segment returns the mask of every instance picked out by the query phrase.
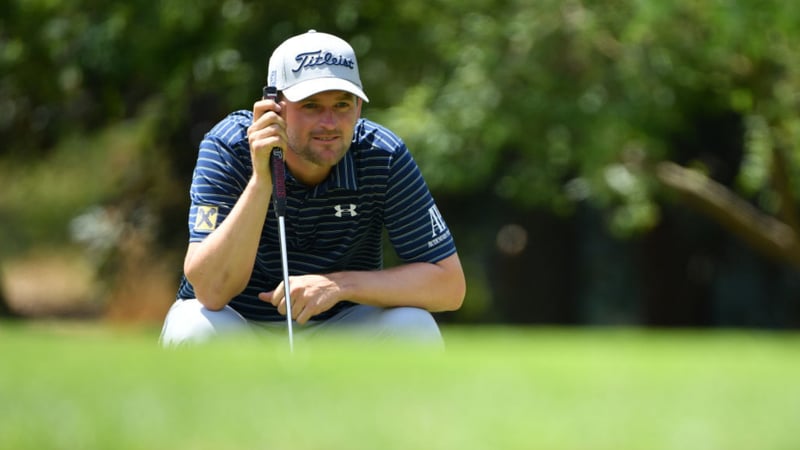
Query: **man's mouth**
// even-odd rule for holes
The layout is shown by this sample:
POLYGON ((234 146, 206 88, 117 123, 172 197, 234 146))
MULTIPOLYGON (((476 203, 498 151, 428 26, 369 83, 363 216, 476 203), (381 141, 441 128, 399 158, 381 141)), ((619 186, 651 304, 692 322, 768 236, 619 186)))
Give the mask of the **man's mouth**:
POLYGON ((338 139, 338 136, 315 136, 314 139, 319 141, 326 142, 330 142, 334 141, 338 139))

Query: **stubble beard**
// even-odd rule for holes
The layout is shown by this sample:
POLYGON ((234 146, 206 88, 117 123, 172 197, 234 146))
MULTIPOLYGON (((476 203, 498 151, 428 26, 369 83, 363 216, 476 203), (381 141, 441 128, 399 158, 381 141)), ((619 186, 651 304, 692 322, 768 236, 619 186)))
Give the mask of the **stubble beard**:
MULTIPOLYGON (((316 166, 323 167, 333 167, 342 159, 349 148, 350 142, 347 143, 336 149, 336 153, 334 159, 326 158, 321 155, 312 148, 311 142, 304 145, 291 145, 290 141, 289 149, 301 159, 316 166)), ((329 153, 329 151, 325 151, 325 153, 329 153)))

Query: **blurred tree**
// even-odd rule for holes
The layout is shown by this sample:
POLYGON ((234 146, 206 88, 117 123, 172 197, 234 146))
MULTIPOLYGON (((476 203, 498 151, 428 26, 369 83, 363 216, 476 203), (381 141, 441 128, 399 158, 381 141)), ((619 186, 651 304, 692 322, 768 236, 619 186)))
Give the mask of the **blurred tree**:
MULTIPOLYGON (((127 160, 127 176, 83 177, 101 194, 78 197, 123 208, 122 217, 157 217, 157 242, 166 248, 184 248, 186 189, 190 175, 200 136, 230 109, 249 108, 265 78, 267 54, 284 38, 311 28, 338 33, 354 44, 362 67, 362 77, 372 100, 364 113, 396 129, 415 154, 432 188, 441 196, 469 198, 479 193, 523 211, 547 210, 565 218, 586 204, 600 211, 616 237, 636 236, 659 225, 667 201, 690 205, 775 261, 800 267, 796 197, 800 192, 800 54, 797 50, 800 5, 790 2, 676 1, 672 2, 549 0, 405 0, 401 2, 362 0, 292 2, 275 9, 265 2, 242 0, 197 0, 189 7, 183 1, 9 0, 0 21, 0 158, 19 167, 64 160, 53 153, 71 139, 88 147, 109 141, 80 138, 129 120, 150 134, 125 140, 139 146, 127 160)), ((19 189, 1 199, 3 254, 41 237, 25 220, 42 214, 8 214, 9 208, 24 208, 26 195, 19 189)), ((78 213, 70 202, 59 220, 46 216, 57 227, 78 213)), ((0 170, 0 178, 8 184, 11 170, 0 170)))
POLYGON ((577 202, 589 202, 605 211, 609 226, 617 235, 627 236, 653 228, 660 218, 658 201, 671 191, 766 255, 800 268, 797 205, 800 147, 800 68, 796 40, 800 6, 777 2, 583 2, 574 0, 537 2, 495 1, 438 1, 435 9, 427 2, 410 0, 397 7, 400 17, 425 15, 427 24, 416 37, 422 51, 419 62, 438 66, 383 117, 396 126, 412 147, 421 149, 419 158, 431 183, 438 188, 469 191, 488 189, 522 207, 543 205, 558 213, 570 213, 577 202), (682 149, 683 141, 709 135, 740 142, 738 156, 720 153, 734 147, 706 139, 704 148, 682 149), (712 117, 727 117, 726 122, 703 122, 712 117))

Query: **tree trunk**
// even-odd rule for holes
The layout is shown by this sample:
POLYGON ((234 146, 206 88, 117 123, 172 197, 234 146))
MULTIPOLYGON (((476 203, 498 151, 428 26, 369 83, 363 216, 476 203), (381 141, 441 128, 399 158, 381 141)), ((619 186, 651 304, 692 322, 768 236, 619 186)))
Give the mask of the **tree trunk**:
POLYGON ((663 184, 681 195, 684 200, 699 212, 708 216, 740 238, 757 251, 771 259, 787 263, 800 270, 800 240, 796 231, 792 226, 759 210, 724 186, 698 172, 671 162, 660 162, 656 168, 656 176, 663 184))

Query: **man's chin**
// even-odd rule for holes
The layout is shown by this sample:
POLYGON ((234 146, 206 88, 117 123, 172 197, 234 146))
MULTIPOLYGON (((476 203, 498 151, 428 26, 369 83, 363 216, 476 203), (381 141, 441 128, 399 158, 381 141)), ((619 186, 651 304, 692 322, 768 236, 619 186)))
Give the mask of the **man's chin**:
POLYGON ((346 152, 346 148, 345 150, 329 148, 317 148, 314 154, 315 163, 319 165, 332 167, 336 165, 343 157, 346 152))

